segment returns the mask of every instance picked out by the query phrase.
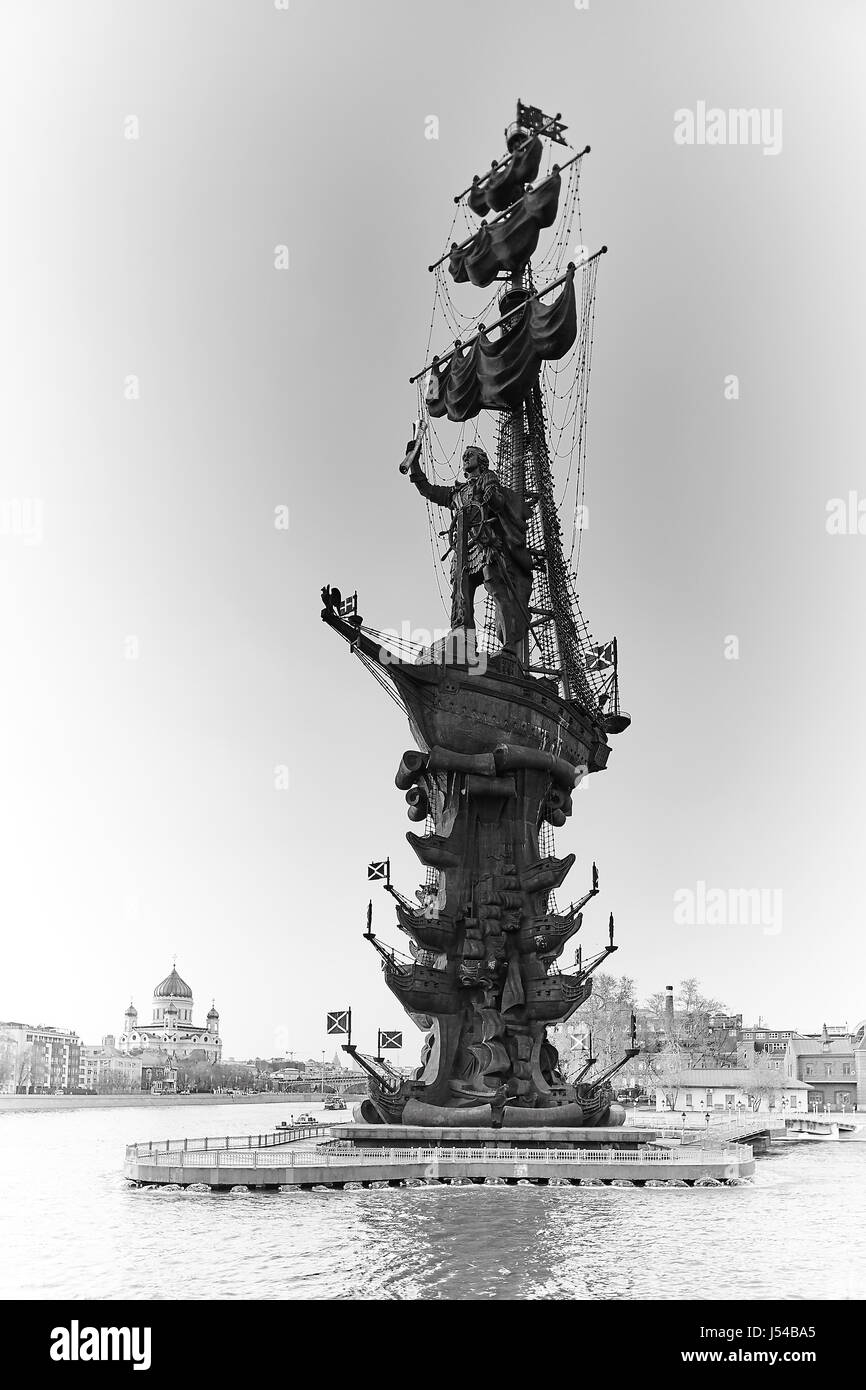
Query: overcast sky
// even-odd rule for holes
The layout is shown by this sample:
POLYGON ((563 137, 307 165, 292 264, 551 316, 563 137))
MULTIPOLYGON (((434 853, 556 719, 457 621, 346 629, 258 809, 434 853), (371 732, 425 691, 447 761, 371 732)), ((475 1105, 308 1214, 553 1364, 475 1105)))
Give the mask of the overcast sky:
MULTIPOLYGON (((42 3, 5 7, 0 35, 2 514, 0 593, 3 715, 0 1018, 71 1025, 89 1042, 119 1028, 130 997, 144 1017, 175 952, 202 1017, 215 997, 227 1053, 321 1055, 326 1009, 352 1005, 360 1044, 405 1021, 363 939, 367 860, 391 854, 396 884, 411 896, 421 877, 393 772, 411 738, 404 718, 319 618, 321 584, 358 588, 363 616, 377 627, 433 627, 443 622, 421 501, 397 470, 416 400, 406 378, 423 363, 433 290, 426 266, 443 247, 457 191, 500 154, 517 97, 562 114, 575 145, 592 144, 581 182, 585 241, 611 246, 599 272, 581 594, 594 633, 619 635, 623 698, 635 721, 586 790, 556 848, 579 856, 566 887, 579 896, 597 859, 603 894, 584 925, 585 949, 604 940, 607 911, 616 911, 620 951, 614 963, 645 995, 692 975, 747 1021, 807 1029, 864 1018, 864 535, 827 532, 827 502, 866 494, 862 421, 864 10, 859 2, 606 0, 518 3, 514 0, 288 0, 42 3), (700 104, 781 111, 781 148, 675 143, 675 112, 700 104), (772 922, 722 926, 675 921, 675 895, 698 886, 780 892, 772 922), (274 528, 275 507, 290 506, 289 532, 274 528), (724 399, 729 374, 739 377, 739 399, 724 399)), ((387 895, 377 889, 375 927, 400 945, 387 895)), ((406 1019, 406 1062, 415 1062, 422 1039, 406 1019)))

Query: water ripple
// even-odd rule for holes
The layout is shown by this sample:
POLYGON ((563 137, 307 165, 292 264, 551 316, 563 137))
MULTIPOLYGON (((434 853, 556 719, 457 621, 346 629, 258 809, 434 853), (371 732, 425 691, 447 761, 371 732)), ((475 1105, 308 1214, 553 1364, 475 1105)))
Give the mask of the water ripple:
POLYGON ((754 1185, 719 1189, 444 1187, 246 1195, 147 1192, 128 1188, 120 1172, 125 1142, 212 1130, 238 1134, 272 1128, 277 1116, 273 1106, 237 1109, 101 1110, 0 1115, 0 1297, 223 1299, 482 1300, 804 1298, 862 1299, 866 1293, 866 1142, 791 1144, 760 1160, 754 1185))

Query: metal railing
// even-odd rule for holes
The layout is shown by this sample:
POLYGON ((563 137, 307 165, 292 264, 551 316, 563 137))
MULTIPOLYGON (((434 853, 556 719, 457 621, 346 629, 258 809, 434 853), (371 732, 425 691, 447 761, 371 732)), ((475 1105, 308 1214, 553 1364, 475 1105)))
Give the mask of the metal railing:
POLYGON ((712 1163, 717 1164, 743 1163, 753 1159, 750 1145, 733 1144, 714 1149, 691 1146, 676 1149, 612 1150, 609 1146, 601 1149, 495 1148, 351 1148, 344 1151, 317 1149, 291 1149, 278 1153, 271 1147, 247 1151, 236 1149, 158 1150, 142 1155, 152 1166, 191 1168, 289 1168, 304 1167, 337 1169, 350 1167, 479 1162, 509 1165, 531 1162, 552 1165, 648 1165, 712 1163))
MULTIPOLYGON (((669 1114, 633 1116, 631 1112, 627 1115, 627 1127, 657 1131, 670 1136, 682 1135, 688 1142, 706 1137, 734 1138, 739 1135, 781 1131, 785 1128, 785 1115, 756 1112, 733 1118, 721 1114, 711 1115, 709 1126, 701 1113, 688 1114, 685 1124, 680 1117, 669 1114)), ((793 1112, 788 1118, 798 1118, 801 1112, 793 1112)))
POLYGON ((151 1141, 126 1146, 126 1160, 147 1158, 157 1153, 169 1154, 188 1151, 207 1152, 233 1150, 258 1150, 279 1147, 302 1139, 323 1137, 330 1134, 330 1126, 316 1124, 294 1125, 257 1135, 244 1135, 151 1141))

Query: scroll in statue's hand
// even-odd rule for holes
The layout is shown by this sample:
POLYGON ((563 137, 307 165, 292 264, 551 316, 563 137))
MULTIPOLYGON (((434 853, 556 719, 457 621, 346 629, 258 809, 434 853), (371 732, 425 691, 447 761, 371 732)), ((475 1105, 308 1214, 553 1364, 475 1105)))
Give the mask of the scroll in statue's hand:
POLYGON ((406 453, 404 459, 399 466, 399 471, 404 474, 408 474, 413 478, 419 471, 419 462, 422 442, 427 426, 427 419, 421 419, 413 424, 413 438, 406 444, 406 453))

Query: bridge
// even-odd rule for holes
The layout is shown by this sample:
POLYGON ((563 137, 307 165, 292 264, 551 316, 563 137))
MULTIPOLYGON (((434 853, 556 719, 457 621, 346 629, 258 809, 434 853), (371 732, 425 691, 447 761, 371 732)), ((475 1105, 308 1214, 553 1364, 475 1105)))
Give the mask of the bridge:
POLYGON ((785 1123, 788 1132, 809 1134, 816 1137, 837 1139, 844 1134, 852 1134, 862 1127, 854 1121, 853 1115, 850 1119, 829 1115, 797 1115, 786 1117, 785 1123))
POLYGON ((715 1143, 745 1142, 751 1139, 781 1137, 786 1132, 786 1121, 783 1116, 765 1111, 739 1115, 711 1114, 708 1123, 703 1114, 687 1112, 685 1122, 681 1117, 665 1114, 650 1117, 645 1113, 635 1116, 630 1112, 627 1118, 627 1124, 637 1123, 643 1128, 656 1130, 662 1139, 671 1140, 680 1139, 683 1145, 715 1143))
POLYGON ((368 1093, 367 1079, 362 1072, 342 1078, 325 1077, 324 1081, 318 1076, 286 1081, 278 1079, 274 1083, 279 1089, 280 1094, 303 1096, 317 1096, 339 1094, 344 1097, 351 1096, 365 1099, 368 1093))

